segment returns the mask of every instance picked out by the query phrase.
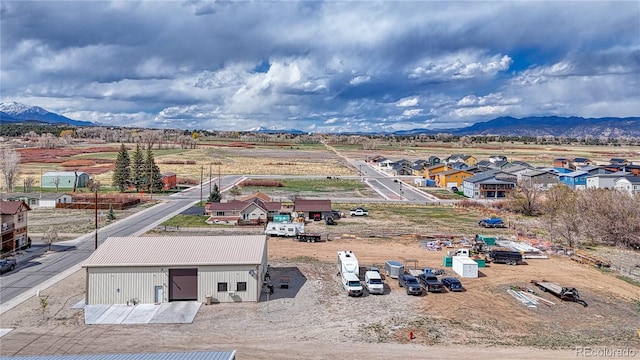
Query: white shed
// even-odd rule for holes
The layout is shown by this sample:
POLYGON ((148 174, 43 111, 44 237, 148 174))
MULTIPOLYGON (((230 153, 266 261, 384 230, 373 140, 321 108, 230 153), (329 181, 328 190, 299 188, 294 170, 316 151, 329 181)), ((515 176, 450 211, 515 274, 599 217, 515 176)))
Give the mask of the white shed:
POLYGON ((194 301, 205 302, 210 295, 213 302, 229 302, 258 301, 267 269, 267 243, 265 235, 236 235, 232 236, 160 237, 109 237, 81 266, 86 269, 86 291, 85 304, 90 305, 99 304, 156 303, 176 301, 194 301))

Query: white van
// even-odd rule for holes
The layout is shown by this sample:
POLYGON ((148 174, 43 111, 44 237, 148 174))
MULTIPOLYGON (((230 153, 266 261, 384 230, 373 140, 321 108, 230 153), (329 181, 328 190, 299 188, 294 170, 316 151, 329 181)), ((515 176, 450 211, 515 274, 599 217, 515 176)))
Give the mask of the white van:
POLYGON ((384 294, 384 284, 381 277, 380 273, 375 271, 367 271, 365 274, 365 286, 370 294, 384 294))
POLYGON ((343 287, 347 292, 349 296, 363 296, 363 288, 361 283, 358 277, 353 273, 342 273, 342 281, 343 287))

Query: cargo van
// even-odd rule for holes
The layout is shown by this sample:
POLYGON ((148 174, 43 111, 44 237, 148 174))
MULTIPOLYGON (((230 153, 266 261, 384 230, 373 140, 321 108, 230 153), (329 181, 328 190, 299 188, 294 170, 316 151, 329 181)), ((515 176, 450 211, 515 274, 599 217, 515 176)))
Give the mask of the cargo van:
POLYGON ((384 284, 381 277, 380 273, 375 271, 367 271, 365 274, 365 286, 370 294, 384 294, 384 284))

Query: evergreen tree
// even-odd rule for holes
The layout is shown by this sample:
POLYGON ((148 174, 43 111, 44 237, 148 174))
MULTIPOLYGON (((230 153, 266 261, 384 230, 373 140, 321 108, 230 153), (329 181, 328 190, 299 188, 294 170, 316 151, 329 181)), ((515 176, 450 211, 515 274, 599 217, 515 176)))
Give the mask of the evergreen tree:
POLYGON ((115 220, 116 218, 114 210, 112 204, 109 205, 109 210, 107 214, 107 219, 111 221, 115 220))
POLYGON ((151 148, 147 148, 147 152, 144 167, 144 174, 143 176, 145 180, 143 184, 149 192, 151 183, 153 184, 153 191, 157 192, 162 190, 163 185, 162 180, 162 176, 159 168, 156 164, 154 158, 151 148), (150 179, 151 175, 153 178, 151 182, 150 179))
POLYGON ((112 178, 112 184, 118 188, 120 192, 124 192, 126 190, 130 180, 131 174, 131 161, 126 148, 124 144, 122 143, 116 160, 115 167, 112 178))
POLYGON ((140 147, 138 143, 136 146, 136 150, 133 155, 133 159, 131 165, 131 182, 135 187, 137 192, 143 187, 145 183, 144 172, 144 164, 145 166, 144 156, 140 147))
POLYGON ((213 190, 212 191, 207 200, 209 202, 214 202, 218 203, 221 202, 221 195, 217 184, 214 184, 213 190))

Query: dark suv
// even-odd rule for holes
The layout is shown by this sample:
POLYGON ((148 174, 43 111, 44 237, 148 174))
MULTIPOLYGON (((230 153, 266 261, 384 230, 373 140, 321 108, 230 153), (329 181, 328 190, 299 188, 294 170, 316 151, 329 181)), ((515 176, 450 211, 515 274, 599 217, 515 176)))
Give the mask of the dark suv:
POLYGON ((399 287, 405 287, 408 295, 422 295, 423 291, 421 286, 416 277, 406 274, 399 277, 399 287))

